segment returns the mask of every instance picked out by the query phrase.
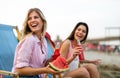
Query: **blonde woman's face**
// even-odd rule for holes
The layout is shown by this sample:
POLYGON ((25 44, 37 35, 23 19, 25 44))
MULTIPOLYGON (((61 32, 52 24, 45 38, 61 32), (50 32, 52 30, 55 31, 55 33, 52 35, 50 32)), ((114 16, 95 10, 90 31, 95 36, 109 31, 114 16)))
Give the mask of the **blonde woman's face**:
POLYGON ((43 21, 42 20, 38 14, 39 13, 37 13, 34 11, 30 13, 28 17, 28 25, 31 31, 35 33, 39 33, 42 32, 43 21))
POLYGON ((76 40, 83 40, 84 39, 86 35, 86 31, 87 31, 85 26, 81 25, 79 26, 78 27, 75 32, 74 37, 76 40))

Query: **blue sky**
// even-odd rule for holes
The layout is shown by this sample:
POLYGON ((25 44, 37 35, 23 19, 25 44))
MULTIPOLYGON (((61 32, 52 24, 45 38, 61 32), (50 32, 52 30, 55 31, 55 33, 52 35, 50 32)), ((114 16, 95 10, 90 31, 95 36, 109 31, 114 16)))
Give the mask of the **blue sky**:
POLYGON ((57 35, 61 35, 60 36, 61 39, 65 39, 70 33, 76 24, 77 23, 80 21, 85 22, 89 25, 89 33, 88 38, 94 38, 105 37, 105 35, 109 36, 116 35, 120 35, 120 30, 118 29, 113 29, 105 31, 105 28, 108 27, 120 27, 120 0, 1 0, 0 3, 0 23, 2 24, 6 24, 16 26, 16 24, 19 28, 21 30, 23 22, 27 13, 28 9, 35 7, 40 8, 44 14, 47 20, 48 24, 47 30, 51 35, 53 40, 55 40, 57 35))

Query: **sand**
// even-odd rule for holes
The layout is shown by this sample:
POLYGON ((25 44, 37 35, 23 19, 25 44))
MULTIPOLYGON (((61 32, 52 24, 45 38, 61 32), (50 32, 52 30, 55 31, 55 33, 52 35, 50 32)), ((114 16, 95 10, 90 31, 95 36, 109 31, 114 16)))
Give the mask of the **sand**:
POLYGON ((85 53, 85 58, 91 60, 97 59, 101 59, 102 60, 100 64, 99 63, 98 67, 100 74, 100 78, 120 78, 120 54, 116 53, 110 53, 110 54, 102 52, 94 51, 88 51, 86 52, 85 53))

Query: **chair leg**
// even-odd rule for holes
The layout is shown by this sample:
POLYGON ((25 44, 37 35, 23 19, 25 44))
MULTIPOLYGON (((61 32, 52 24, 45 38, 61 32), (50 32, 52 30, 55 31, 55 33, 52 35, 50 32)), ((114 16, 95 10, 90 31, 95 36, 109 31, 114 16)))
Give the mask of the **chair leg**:
POLYGON ((15 76, 14 78, 19 78, 19 76, 15 76))
POLYGON ((56 78, 56 75, 53 74, 53 78, 56 78))
POLYGON ((57 77, 62 78, 62 75, 60 74, 57 75, 59 76, 57 77))
POLYGON ((57 74, 53 75, 53 78, 62 78, 62 75, 60 74, 57 74))

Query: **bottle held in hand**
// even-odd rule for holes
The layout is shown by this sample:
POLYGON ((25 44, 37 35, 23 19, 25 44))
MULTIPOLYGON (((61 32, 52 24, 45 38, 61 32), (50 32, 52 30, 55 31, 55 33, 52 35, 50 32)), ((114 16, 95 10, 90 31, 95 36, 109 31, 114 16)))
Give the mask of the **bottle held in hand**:
MULTIPOLYGON (((85 58, 84 57, 83 48, 80 52, 79 56, 79 60, 84 60, 85 58)), ((77 44, 80 48, 81 46, 80 40, 77 40, 77 44)))

